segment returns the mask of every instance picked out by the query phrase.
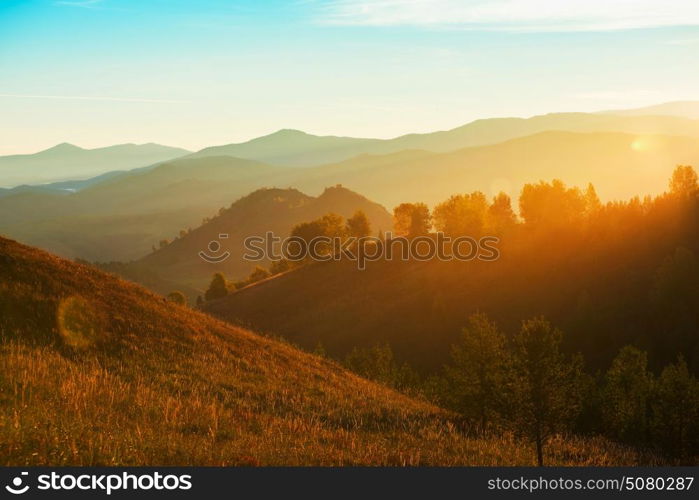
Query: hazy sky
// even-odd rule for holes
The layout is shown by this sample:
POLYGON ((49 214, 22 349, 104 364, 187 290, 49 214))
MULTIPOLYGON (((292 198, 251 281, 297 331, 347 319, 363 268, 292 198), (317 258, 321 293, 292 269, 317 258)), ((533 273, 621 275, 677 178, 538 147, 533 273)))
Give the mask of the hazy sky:
POLYGON ((65 140, 87 148, 127 142, 155 142, 194 149, 210 145, 242 141, 283 128, 295 128, 318 134, 382 137, 452 128, 477 118, 497 116, 527 116, 554 111, 587 111, 699 98, 699 3, 695 0, 397 0, 274 1, 174 0, 0 0, 0 154, 37 151, 65 140))

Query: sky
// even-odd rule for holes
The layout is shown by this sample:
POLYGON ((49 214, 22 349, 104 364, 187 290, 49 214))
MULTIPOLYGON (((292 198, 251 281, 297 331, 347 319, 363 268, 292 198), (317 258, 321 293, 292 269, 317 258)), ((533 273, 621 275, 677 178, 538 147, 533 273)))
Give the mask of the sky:
POLYGON ((131 142, 153 142, 195 150, 212 145, 244 141, 286 127, 317 134, 388 138, 407 133, 450 129, 480 118, 636 107, 670 101, 699 99, 699 3, 695 0, 300 0, 280 1, 190 0, 0 0, 0 155, 35 152, 65 141, 88 148, 131 142))

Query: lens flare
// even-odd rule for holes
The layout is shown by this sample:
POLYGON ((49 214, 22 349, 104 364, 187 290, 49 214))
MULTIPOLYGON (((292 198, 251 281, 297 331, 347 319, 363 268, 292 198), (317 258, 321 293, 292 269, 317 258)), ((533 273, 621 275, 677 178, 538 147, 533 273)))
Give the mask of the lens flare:
POLYGON ((100 339, 102 330, 100 318, 97 312, 90 302, 84 298, 79 296, 71 296, 61 300, 58 306, 57 315, 57 324, 60 335, 65 344, 78 349, 84 349, 92 346, 100 339))

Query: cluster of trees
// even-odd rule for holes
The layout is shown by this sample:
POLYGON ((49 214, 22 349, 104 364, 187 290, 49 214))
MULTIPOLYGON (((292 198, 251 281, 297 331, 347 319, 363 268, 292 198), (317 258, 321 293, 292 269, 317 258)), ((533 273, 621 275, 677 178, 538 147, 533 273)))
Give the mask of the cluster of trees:
POLYGON ((483 433, 509 431, 531 442, 536 450, 538 463, 543 466, 545 446, 548 439, 559 433, 601 434, 623 443, 660 452, 685 462, 695 459, 699 451, 699 381, 690 372, 683 357, 664 367, 656 377, 648 368, 646 353, 633 346, 623 347, 606 372, 592 375, 585 372, 581 354, 567 355, 561 348, 563 333, 542 316, 523 321, 518 332, 508 339, 483 312, 470 316, 459 343, 452 346, 451 362, 444 367, 443 374, 422 378, 409 365, 397 363, 389 344, 377 344, 371 348, 355 349, 344 359, 345 366, 360 375, 409 393, 418 393, 443 406, 458 412, 473 429, 483 433))
MULTIPOLYGON (((501 235, 511 230, 519 221, 512 207, 511 199, 504 191, 497 194, 490 203, 481 191, 475 191, 471 193, 455 195, 435 206, 432 211, 423 203, 403 203, 396 207, 393 213, 395 234, 402 236, 413 237, 427 235, 432 229, 453 237, 462 236, 501 235)), ((589 215, 599 210, 602 206, 594 188, 590 183, 584 192, 576 187, 567 187, 562 181, 555 179, 549 183, 528 184, 524 186, 519 199, 519 212, 522 219, 528 225, 560 226, 573 223, 581 216, 589 215)))
MULTIPOLYGON (((197 305, 200 305, 204 300, 209 301, 222 298, 239 289, 267 278, 273 274, 270 270, 268 270, 261 266, 256 266, 251 272, 247 278, 242 280, 232 281, 227 280, 223 273, 216 273, 215 272, 202 300, 200 295, 197 300, 197 305)), ((274 270, 281 272, 276 269, 274 270)))
POLYGON ((568 356, 561 351, 562 333, 541 317, 523 322, 520 330, 509 341, 484 314, 474 314, 464 329, 461 343, 453 347, 452 362, 445 369, 441 398, 444 404, 458 411, 482 429, 505 427, 525 436, 536 445, 539 462, 543 462, 543 445, 553 433, 568 431, 601 433, 616 440, 637 446, 656 448, 671 456, 686 460, 699 454, 699 382, 689 371, 683 357, 662 369, 657 377, 648 369, 647 354, 633 346, 623 347, 605 374, 589 375, 583 371, 583 360, 580 354, 568 356))
MULTIPOLYGON (((303 242, 308 246, 312 240, 320 237, 345 239, 350 237, 359 238, 368 237, 371 233, 371 225, 369 219, 363 211, 359 210, 346 220, 342 216, 332 213, 327 214, 317 219, 308 222, 304 222, 294 226, 291 232, 291 237, 303 242)), ((329 246, 317 245, 311 248, 320 254, 326 254, 332 250, 329 246)))

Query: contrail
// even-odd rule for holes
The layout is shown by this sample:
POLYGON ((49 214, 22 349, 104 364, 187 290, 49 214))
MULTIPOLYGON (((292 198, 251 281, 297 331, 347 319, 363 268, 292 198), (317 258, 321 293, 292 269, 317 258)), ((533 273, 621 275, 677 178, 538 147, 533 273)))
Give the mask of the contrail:
POLYGON ((17 98, 55 99, 72 100, 108 101, 117 102, 130 102, 153 103, 163 103, 182 104, 187 103, 190 101, 176 100, 153 99, 143 98, 117 97, 93 96, 73 96, 51 95, 38 95, 16 94, 0 94, 0 97, 17 98))

